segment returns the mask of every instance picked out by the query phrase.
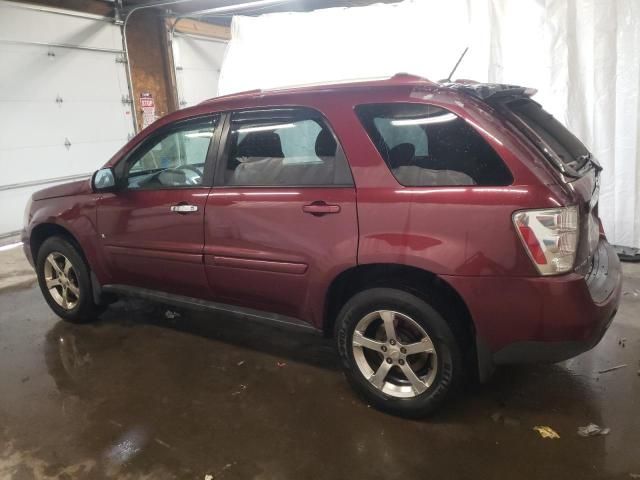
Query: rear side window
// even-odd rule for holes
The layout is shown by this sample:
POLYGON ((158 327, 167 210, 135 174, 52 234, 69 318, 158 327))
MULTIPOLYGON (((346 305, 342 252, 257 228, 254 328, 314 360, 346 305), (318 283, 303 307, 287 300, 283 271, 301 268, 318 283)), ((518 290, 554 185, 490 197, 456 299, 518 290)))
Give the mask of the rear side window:
POLYGON ((549 113, 544 110, 541 105, 531 99, 519 99, 506 104, 507 108, 522 122, 530 129, 553 151, 564 167, 574 172, 584 167, 589 158, 589 152, 582 142, 575 137, 570 131, 549 113))
POLYGON ((323 118, 313 110, 301 108, 284 108, 236 112, 232 114, 223 184, 231 186, 289 186, 352 185, 352 178, 343 151, 323 118))
POLYGON ((463 186, 467 185, 500 186, 512 184, 513 179, 509 171, 499 156, 475 130, 462 119, 449 111, 438 107, 422 104, 408 104, 396 103, 364 105, 356 106, 356 112, 371 139, 398 182, 405 186, 463 186))

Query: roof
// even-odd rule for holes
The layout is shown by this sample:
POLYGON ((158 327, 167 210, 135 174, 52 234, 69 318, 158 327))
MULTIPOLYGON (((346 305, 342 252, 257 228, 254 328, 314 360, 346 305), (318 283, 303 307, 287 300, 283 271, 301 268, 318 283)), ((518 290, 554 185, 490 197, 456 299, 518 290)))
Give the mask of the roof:
POLYGON ((438 86, 440 85, 425 78, 407 73, 399 73, 390 77, 361 79, 357 79, 290 86, 270 89, 255 89, 212 98, 202 102, 203 104, 226 101, 232 99, 248 99, 260 96, 266 96, 282 94, 305 93, 310 93, 331 90, 356 89, 365 89, 404 86, 438 86))

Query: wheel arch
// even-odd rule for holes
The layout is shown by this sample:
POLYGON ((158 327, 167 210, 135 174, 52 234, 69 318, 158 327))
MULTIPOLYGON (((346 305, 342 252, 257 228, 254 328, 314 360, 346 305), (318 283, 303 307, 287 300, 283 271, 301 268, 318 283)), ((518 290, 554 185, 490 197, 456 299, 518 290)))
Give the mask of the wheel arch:
POLYGON ((323 331, 326 336, 332 336, 338 314, 343 305, 355 294, 368 288, 381 287, 395 288, 408 291, 425 300, 440 312, 451 327, 455 334, 461 341, 461 349, 465 357, 476 365, 478 361, 476 353, 476 328, 469 309, 461 295, 447 282, 437 275, 421 268, 401 264, 382 263, 359 265, 355 266, 343 271, 334 278, 326 292, 323 322, 323 331))
POLYGON ((80 243, 72 232, 67 228, 59 224, 50 222, 44 222, 33 227, 29 240, 29 247, 35 263, 37 260, 38 252, 44 242, 49 238, 56 236, 62 237, 70 242, 77 250, 87 264, 89 265, 80 243))

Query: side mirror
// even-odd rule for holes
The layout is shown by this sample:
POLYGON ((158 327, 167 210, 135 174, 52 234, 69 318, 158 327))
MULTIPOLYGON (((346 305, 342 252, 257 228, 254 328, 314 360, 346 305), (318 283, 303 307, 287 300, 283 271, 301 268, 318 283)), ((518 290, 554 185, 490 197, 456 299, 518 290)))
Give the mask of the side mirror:
POLYGON ((114 173, 112 168, 104 168, 95 172, 92 177, 91 184, 92 188, 94 192, 104 192, 113 191, 116 186, 116 182, 114 173))

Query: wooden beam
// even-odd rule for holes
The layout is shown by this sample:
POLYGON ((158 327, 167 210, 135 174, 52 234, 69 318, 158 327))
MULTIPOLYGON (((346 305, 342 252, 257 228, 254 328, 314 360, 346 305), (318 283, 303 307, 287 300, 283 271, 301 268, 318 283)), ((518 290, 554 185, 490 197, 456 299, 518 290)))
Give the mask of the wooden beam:
MULTIPOLYGON (((231 35, 230 28, 225 26, 217 25, 186 18, 183 18, 178 21, 175 31, 187 34, 198 35, 228 41, 231 39, 231 35)), ((176 18, 167 18, 167 25, 169 29, 173 26, 176 18)))

